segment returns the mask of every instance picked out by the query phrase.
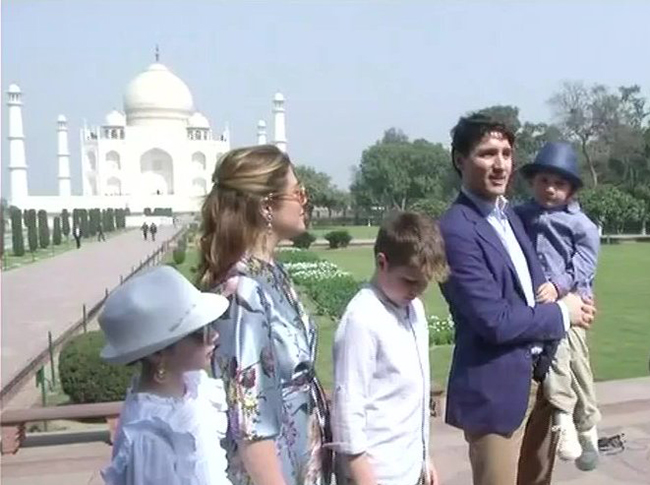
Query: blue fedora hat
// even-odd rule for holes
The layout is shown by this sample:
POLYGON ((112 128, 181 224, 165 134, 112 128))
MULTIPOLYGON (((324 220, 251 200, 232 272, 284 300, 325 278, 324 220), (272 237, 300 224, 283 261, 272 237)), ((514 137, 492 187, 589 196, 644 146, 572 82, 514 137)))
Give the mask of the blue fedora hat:
POLYGON ((578 167, 578 158, 576 152, 571 144, 563 142, 549 142, 544 145, 537 155, 533 163, 527 164, 521 167, 520 171, 526 178, 530 178, 540 171, 549 171, 557 174, 565 178, 576 188, 580 188, 583 184, 578 167))

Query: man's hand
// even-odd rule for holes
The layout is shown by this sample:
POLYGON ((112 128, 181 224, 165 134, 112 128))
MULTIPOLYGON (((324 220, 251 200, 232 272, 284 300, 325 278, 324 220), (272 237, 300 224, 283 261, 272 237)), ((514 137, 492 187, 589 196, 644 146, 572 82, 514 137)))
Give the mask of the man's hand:
POLYGON ((551 303, 557 301, 559 295, 557 290, 554 284, 550 282, 546 282, 539 287, 537 291, 536 298, 536 303, 551 303))
POLYGON ((564 302, 568 309, 571 325, 589 329, 593 322, 596 312, 593 300, 589 298, 584 299, 573 293, 569 293, 559 301, 564 302))

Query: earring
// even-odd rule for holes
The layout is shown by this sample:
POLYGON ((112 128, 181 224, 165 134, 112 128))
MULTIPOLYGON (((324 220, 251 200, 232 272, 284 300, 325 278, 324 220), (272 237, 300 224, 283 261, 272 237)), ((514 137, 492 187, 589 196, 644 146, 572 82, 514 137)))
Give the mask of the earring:
POLYGON ((154 374, 154 379, 158 384, 162 384, 166 380, 167 374, 166 370, 163 363, 162 363, 157 366, 157 367, 154 374))
POLYGON ((267 223, 267 232, 270 233, 271 233, 273 229, 272 226, 273 217, 271 213, 269 212, 268 212, 266 217, 267 223))

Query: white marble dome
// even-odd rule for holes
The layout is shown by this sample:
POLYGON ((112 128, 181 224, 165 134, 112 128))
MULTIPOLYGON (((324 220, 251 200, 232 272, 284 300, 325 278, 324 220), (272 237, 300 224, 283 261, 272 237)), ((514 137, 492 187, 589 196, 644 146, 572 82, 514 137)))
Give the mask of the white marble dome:
POLYGON ((209 129, 210 125, 208 120, 203 114, 199 112, 195 112, 188 120, 188 126, 194 128, 205 129, 209 129))
POLYGON ((127 86, 124 96, 124 109, 127 119, 127 124, 154 124, 158 121, 187 120, 194 111, 192 94, 185 83, 165 66, 159 63, 153 63, 148 69, 137 76, 127 86))
POLYGON ((113 110, 107 114, 105 118, 105 126, 124 126, 126 123, 126 119, 123 113, 116 110, 113 110))

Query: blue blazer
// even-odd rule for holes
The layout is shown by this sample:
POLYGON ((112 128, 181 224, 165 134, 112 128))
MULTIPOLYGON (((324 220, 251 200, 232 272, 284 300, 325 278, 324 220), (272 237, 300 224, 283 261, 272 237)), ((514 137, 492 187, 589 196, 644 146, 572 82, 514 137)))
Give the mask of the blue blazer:
MULTIPOLYGON (((533 369, 531 346, 561 339, 565 334, 561 310, 557 304, 540 304, 532 308, 527 306, 525 296, 510 258, 497 233, 467 196, 462 193, 442 217, 440 224, 452 276, 441 287, 455 323, 456 339, 448 386, 446 417, 447 423, 471 433, 483 434, 488 433, 509 434, 521 426, 527 407, 533 369)), ((507 211, 510 224, 526 258, 535 290, 546 281, 535 252, 519 217, 509 207, 507 211)))

